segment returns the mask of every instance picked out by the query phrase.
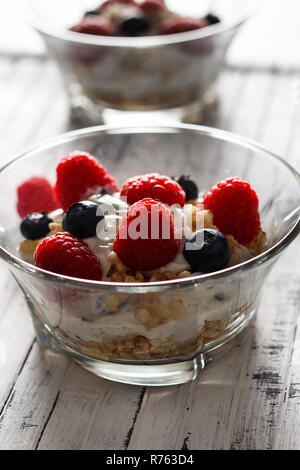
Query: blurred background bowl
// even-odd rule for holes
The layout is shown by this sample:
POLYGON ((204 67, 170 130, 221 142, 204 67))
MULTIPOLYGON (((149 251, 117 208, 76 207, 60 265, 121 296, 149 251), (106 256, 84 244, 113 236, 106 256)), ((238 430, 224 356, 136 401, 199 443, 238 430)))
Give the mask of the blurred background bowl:
POLYGON ((179 119, 188 122, 198 122, 200 110, 216 101, 214 85, 222 69, 227 49, 242 25, 254 11, 257 4, 256 0, 230 0, 200 1, 202 2, 170 0, 166 2, 169 8, 185 16, 193 16, 199 18, 211 12, 219 16, 222 22, 197 30, 164 36, 153 36, 129 38, 123 37, 92 36, 68 31, 69 28, 81 20, 85 12, 99 6, 99 0, 28 0, 30 8, 30 23, 42 36, 50 52, 57 60, 65 81, 74 115, 83 122, 94 123, 108 122, 109 110, 112 115, 111 121, 116 122, 114 110, 121 111, 148 111, 174 109, 179 119))

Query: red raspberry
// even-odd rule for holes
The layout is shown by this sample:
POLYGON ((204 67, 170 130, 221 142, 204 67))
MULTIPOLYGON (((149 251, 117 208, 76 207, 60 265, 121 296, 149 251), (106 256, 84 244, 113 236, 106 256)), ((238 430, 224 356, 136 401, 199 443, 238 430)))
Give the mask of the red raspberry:
POLYGON ((140 8, 144 11, 148 13, 150 13, 160 11, 166 8, 164 0, 145 0, 140 4, 140 8))
POLYGON ((55 191, 57 198, 60 203, 62 208, 66 211, 72 204, 88 198, 90 196, 104 189, 109 193, 119 192, 118 186, 116 181, 98 161, 94 157, 87 153, 83 152, 74 152, 63 157, 56 170, 57 174, 57 178, 55 187, 55 191))
POLYGON ((108 21, 100 17, 96 16, 88 15, 78 24, 70 28, 70 31, 87 34, 94 35, 110 36, 114 36, 115 33, 112 27, 108 21))
POLYGON ((121 197, 126 198, 128 204, 132 204, 142 199, 149 197, 169 205, 178 204, 183 206, 185 202, 185 193, 181 186, 177 182, 166 176, 161 175, 157 173, 147 174, 130 178, 123 184, 121 191, 121 197))
POLYGON ((258 209, 259 204, 257 195, 248 182, 244 181, 239 178, 230 178, 220 182, 209 190, 204 197, 204 207, 213 213, 213 222, 223 234, 231 234, 241 244, 246 245, 252 241, 254 237, 258 235, 261 229, 260 220, 258 209))
POLYGON ((125 265, 134 271, 149 271, 157 269, 170 263, 175 257, 179 248, 179 242, 175 237, 173 220, 170 210, 163 204, 152 199, 148 198, 133 204, 129 209, 126 215, 122 220, 113 247, 114 250, 125 265))
POLYGON ((160 33, 161 34, 163 35, 172 34, 190 31, 192 30, 199 29, 205 26, 208 26, 209 23, 205 20, 201 19, 200 20, 192 18, 180 18, 176 17, 178 18, 173 18, 165 22, 160 33))
POLYGON ((36 266, 51 272, 67 276, 91 280, 101 280, 102 274, 102 269, 100 263, 95 255, 91 251, 86 243, 67 232, 61 232, 45 238, 37 247, 34 258, 36 266))
POLYGON ((17 189, 17 194, 18 198, 17 207, 18 214, 23 218, 27 215, 34 212, 50 212, 58 208, 58 205, 54 193, 53 189, 50 183, 43 177, 32 177, 20 185, 17 189))

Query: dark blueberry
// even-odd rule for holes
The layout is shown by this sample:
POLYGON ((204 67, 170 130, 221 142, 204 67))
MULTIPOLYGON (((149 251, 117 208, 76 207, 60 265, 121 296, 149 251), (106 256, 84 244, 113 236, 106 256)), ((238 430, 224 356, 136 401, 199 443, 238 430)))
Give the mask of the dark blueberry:
POLYGON ((227 239, 221 232, 211 229, 204 229, 195 233, 194 233, 190 239, 186 242, 183 253, 184 257, 191 267, 191 271, 194 272, 208 273, 220 270, 226 266, 229 260, 231 253, 230 246, 227 239))
POLYGON ((123 36, 127 36, 132 37, 140 35, 149 31, 151 25, 148 19, 145 17, 141 15, 141 16, 130 17, 125 19, 120 23, 119 28, 119 33, 123 36))
POLYGON ((176 178, 176 180, 181 187, 182 187, 185 192, 186 196, 186 202, 197 199, 198 198, 199 190, 197 184, 191 179, 189 175, 183 175, 179 178, 176 178))
POLYGON ((213 14, 210 13, 206 15, 205 18, 209 23, 211 25, 216 24, 221 22, 220 18, 213 14))
POLYGON ((97 9, 93 10, 85 12, 84 16, 97 16, 101 14, 101 13, 100 9, 97 9))
POLYGON ((26 216, 21 223, 20 228, 22 234, 26 239, 33 240, 37 240, 46 236, 50 232, 49 225, 53 220, 49 218, 47 212, 41 213, 33 213, 26 216))
POLYGON ((103 226, 104 219, 104 215, 101 206, 89 200, 76 203, 71 206, 66 213, 63 219, 63 228, 64 230, 81 239, 93 237, 97 235, 97 229, 101 230, 103 226), (98 226, 101 222, 103 223, 98 226))

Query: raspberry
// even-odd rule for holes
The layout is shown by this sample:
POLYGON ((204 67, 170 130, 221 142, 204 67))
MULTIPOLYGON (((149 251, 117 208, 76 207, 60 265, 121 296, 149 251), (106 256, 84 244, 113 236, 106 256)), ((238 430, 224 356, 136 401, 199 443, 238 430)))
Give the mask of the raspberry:
POLYGON ((62 232, 45 238, 37 247, 34 258, 36 266, 51 272, 67 276, 91 280, 101 280, 102 274, 102 269, 100 263, 95 255, 91 251, 86 243, 67 232, 62 232))
POLYGON ((169 205, 178 204, 183 206, 185 202, 185 192, 177 182, 166 176, 161 175, 157 173, 147 174, 130 178, 123 184, 121 191, 121 197, 127 199, 128 204, 132 204, 142 199, 149 197, 169 205))
POLYGON ((140 8, 144 11, 148 13, 150 13, 160 11, 166 8, 164 1, 165 0, 145 0, 140 4, 140 8))
POLYGON ((198 20, 193 18, 174 18, 165 22, 160 33, 160 34, 164 35, 190 31, 192 30, 199 29, 205 26, 208 26, 208 21, 202 19, 198 20))
POLYGON ((146 198, 136 203, 130 207, 126 215, 122 220, 113 247, 114 250, 125 265, 134 271, 149 271, 157 269, 170 263, 175 257, 179 248, 179 241, 175 238, 173 218, 170 211, 165 205, 150 198, 146 198))
POLYGON ((99 163, 94 157, 87 153, 83 152, 74 152, 63 157, 57 168, 57 179, 55 187, 55 192, 58 200, 65 212, 72 204, 86 199, 90 196, 104 189, 111 194, 119 191, 116 181, 99 163))
POLYGON ((18 214, 23 218, 32 213, 37 212, 50 212, 58 208, 58 205, 54 193, 53 189, 50 183, 43 177, 32 177, 20 185, 17 189, 17 194, 18 198, 17 207, 18 214))
POLYGON ((204 197, 204 207, 213 213, 213 222, 223 234, 231 234, 241 244, 246 245, 252 241, 255 236, 261 231, 260 218, 258 211, 258 198, 255 192, 251 187, 249 183, 239 178, 231 178, 220 182, 209 190, 204 197))
POLYGON ((70 28, 70 31, 87 34, 94 35, 110 36, 114 36, 115 34, 113 29, 108 21, 100 17, 90 15, 86 15, 80 23, 70 28))

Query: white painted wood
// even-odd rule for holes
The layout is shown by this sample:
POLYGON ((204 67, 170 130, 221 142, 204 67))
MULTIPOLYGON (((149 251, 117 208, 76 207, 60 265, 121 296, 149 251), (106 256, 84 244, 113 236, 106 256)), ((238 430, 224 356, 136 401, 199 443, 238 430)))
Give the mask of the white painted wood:
POLYGON ((194 383, 181 385, 175 389, 170 387, 168 389, 156 390, 151 389, 147 390, 146 399, 143 408, 139 414, 129 448, 130 450, 147 449, 151 450, 160 449, 196 449, 200 450, 209 449, 223 449, 228 438, 231 420, 235 417, 236 407, 233 398, 238 387, 239 378, 244 367, 243 358, 248 355, 249 345, 253 335, 249 335, 240 346, 216 362, 211 364, 201 372, 194 383))
POLYGON ((18 374, 34 340, 34 333, 32 325, 23 296, 12 277, 8 272, 5 265, 1 262, 0 269, 1 291, 0 337, 0 413, 17 378, 18 374))
POLYGON ((130 429, 133 424, 135 411, 141 395, 143 395, 143 388, 114 383, 99 378, 73 364, 68 375, 63 382, 59 399, 39 445, 39 449, 47 450, 62 449, 102 449, 111 450, 125 447, 130 429))
POLYGON ((32 351, 18 379, 1 416, 0 427, 0 449, 35 449, 38 444, 39 437, 42 432, 54 405, 57 399, 61 383, 65 376, 70 363, 68 359, 55 353, 47 351, 35 344, 32 351))
POLYGON ((293 349, 290 364, 290 368, 288 380, 288 383, 285 389, 283 406, 281 424, 277 431, 278 436, 275 442, 275 448, 283 450, 300 450, 300 369, 300 315, 298 315, 298 321, 296 326, 295 337, 293 344, 293 349))
POLYGON ((295 114, 294 91, 293 85, 295 80, 294 74, 286 74, 288 75, 275 76, 273 81, 275 85, 270 95, 269 114, 270 118, 266 116, 264 128, 258 140, 269 149, 289 160, 289 155, 287 154, 287 150, 290 140, 291 131, 293 123, 296 117, 295 114))
POLYGON ((280 412, 283 402, 288 379, 288 372, 292 354, 293 343, 298 312, 299 300, 299 272, 297 268, 296 254, 299 249, 299 243, 295 243, 282 257, 272 272, 263 296, 258 316, 255 340, 246 374, 243 380, 243 389, 238 405, 238 415, 232 431, 232 449, 263 449, 268 450, 274 448, 277 430, 280 426, 280 412), (288 283, 282 280, 288 278, 288 283))

